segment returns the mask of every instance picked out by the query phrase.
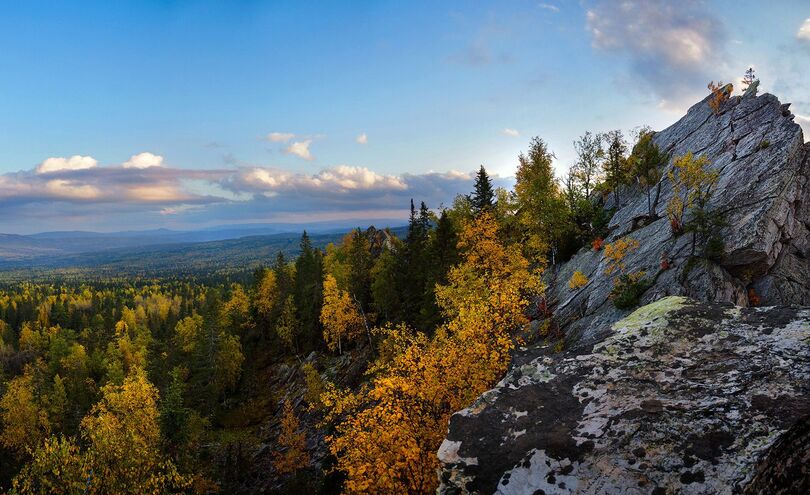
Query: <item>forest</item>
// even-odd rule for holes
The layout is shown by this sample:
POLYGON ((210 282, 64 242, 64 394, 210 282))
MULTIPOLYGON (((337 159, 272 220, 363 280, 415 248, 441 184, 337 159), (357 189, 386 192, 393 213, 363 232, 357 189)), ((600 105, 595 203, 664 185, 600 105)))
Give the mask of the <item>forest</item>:
MULTIPOLYGON (((615 281, 613 303, 622 309, 636 306, 652 275, 625 272, 622 260, 639 242, 627 237, 605 245, 609 220, 627 188, 641 188, 651 204, 665 164, 675 158, 670 178, 676 193, 666 209, 673 232, 691 236, 693 257, 709 257, 722 248, 711 235, 721 220, 705 210, 716 179, 701 156, 670 157, 653 143, 650 129, 639 129, 628 139, 622 132, 586 133, 574 143, 578 159, 564 178, 554 177, 554 153, 537 137, 519 157, 513 190, 496 188, 482 165, 468 195, 458 195, 450 206, 433 208, 412 200, 408 228, 398 236, 389 229, 356 229, 320 250, 304 232, 294 256, 279 253, 251 272, 223 271, 206 278, 167 274, 157 278, 106 277, 92 280, 8 281, 0 291, 0 491, 12 494, 92 493, 430 493, 438 486, 436 452, 445 434, 450 414, 469 406, 504 374, 515 346, 544 341, 560 352, 565 340, 548 318, 543 271, 583 249, 603 252, 615 281)), ((588 283, 585 275, 576 272, 568 283, 573 292, 588 283)))

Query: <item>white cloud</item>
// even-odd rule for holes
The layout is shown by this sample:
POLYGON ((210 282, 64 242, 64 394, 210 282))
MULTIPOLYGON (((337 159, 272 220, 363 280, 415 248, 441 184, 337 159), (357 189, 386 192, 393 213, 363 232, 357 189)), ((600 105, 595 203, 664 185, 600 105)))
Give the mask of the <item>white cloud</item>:
POLYGON ((265 139, 271 142, 287 142, 295 138, 295 134, 291 133, 272 132, 267 135, 265 139))
POLYGON ((320 191, 327 193, 345 191, 398 190, 404 190, 408 187, 401 178, 396 176, 379 174, 366 168, 346 165, 341 165, 325 169, 313 175, 297 174, 281 170, 266 168, 258 168, 246 169, 240 178, 241 186, 263 192, 272 195, 284 191, 299 191, 303 190, 320 191))
POLYGON ((797 34, 798 39, 806 42, 810 42, 810 18, 806 18, 799 30, 797 34))
POLYGON ((704 2, 697 0, 683 0, 677 3, 666 0, 590 0, 586 15, 586 29, 590 33, 592 47, 597 50, 619 54, 626 58, 628 74, 625 78, 637 87, 642 82, 646 90, 665 100, 664 106, 678 106, 685 101, 692 101, 704 93, 707 80, 716 79, 728 70, 725 48, 727 33, 720 19, 709 10, 704 2))
POLYGON ((506 128, 501 131, 502 135, 513 137, 519 137, 520 135, 519 131, 516 130, 511 128, 506 128))
POLYGON ((298 156, 303 159, 308 160, 313 160, 314 158, 309 150, 312 140, 307 140, 303 141, 298 141, 294 142, 289 146, 285 150, 286 153, 291 154, 298 156))
POLYGON ((542 9, 557 13, 561 10, 556 6, 551 4, 545 3, 539 3, 538 6, 542 9))
POLYGON ((91 168, 96 166, 98 162, 93 157, 87 156, 74 155, 69 158, 59 157, 52 157, 45 160, 37 166, 36 171, 39 175, 40 174, 62 171, 79 170, 91 168))
POLYGON ((356 139, 356 143, 364 145, 368 143, 368 138, 366 133, 361 133, 363 134, 358 135, 356 139))
POLYGON ((45 183, 45 188, 53 197, 61 199, 87 200, 98 199, 101 195, 99 189, 93 186, 85 184, 81 184, 74 181, 59 179, 53 179, 45 183))
POLYGON ((135 168, 142 169, 152 167, 157 167, 162 166, 163 160, 162 156, 153 154, 149 152, 144 152, 132 156, 128 161, 123 163, 123 168, 135 168))

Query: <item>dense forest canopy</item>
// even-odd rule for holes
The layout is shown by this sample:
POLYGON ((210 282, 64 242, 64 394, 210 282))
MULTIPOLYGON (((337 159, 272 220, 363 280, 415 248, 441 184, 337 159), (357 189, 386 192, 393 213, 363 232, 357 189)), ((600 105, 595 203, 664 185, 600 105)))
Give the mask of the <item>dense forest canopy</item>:
MULTIPOLYGON (((621 260, 639 244, 631 237, 602 246, 612 209, 621 204, 622 190, 637 186, 649 194, 669 159, 652 141, 652 132, 642 128, 631 147, 621 131, 584 135, 574 144, 579 158, 565 178, 554 177, 553 152, 537 137, 519 157, 514 191, 496 188, 482 165, 468 195, 459 195, 450 207, 432 211, 425 203, 411 202, 408 230, 356 229, 321 250, 304 231, 294 257, 280 252, 257 270, 202 279, 191 277, 73 279, 55 283, 8 283, 0 292, 0 489, 15 493, 251 493, 261 491, 328 493, 428 493, 436 488, 437 451, 452 413, 467 406, 503 375, 515 345, 544 338, 561 349, 562 339, 546 319, 542 270, 582 249, 602 250, 616 281, 613 298, 617 307, 633 307, 647 283, 644 273, 627 273, 621 260)), ((694 256, 706 255, 715 219, 705 209, 715 178, 706 171, 706 160, 690 154, 677 158, 670 178, 678 193, 667 208, 674 233, 691 233, 694 256)), ((579 272, 568 283, 572 291, 587 285, 587 278, 579 272)))

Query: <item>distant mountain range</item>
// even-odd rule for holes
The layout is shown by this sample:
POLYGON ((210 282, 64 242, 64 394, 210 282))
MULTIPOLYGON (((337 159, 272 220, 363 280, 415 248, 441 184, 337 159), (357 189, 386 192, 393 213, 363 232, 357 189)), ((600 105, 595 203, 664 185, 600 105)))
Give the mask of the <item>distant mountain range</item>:
POLYGON ((91 270, 98 275, 136 275, 151 276, 213 273, 225 269, 244 269, 270 263, 279 251, 291 256, 297 255, 301 233, 305 230, 309 233, 315 246, 322 247, 339 239, 346 232, 356 227, 364 228, 374 225, 380 228, 390 226, 396 231, 402 231, 403 220, 378 220, 372 221, 332 222, 300 224, 252 224, 223 226, 191 231, 178 231, 165 229, 103 233, 79 231, 48 232, 29 235, 0 234, 0 279, 22 280, 36 278, 36 274, 70 269, 91 270))

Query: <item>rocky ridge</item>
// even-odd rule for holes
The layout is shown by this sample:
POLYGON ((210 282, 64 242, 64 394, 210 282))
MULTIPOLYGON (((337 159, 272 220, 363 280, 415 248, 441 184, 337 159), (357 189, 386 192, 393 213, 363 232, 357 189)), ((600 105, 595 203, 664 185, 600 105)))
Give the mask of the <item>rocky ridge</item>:
POLYGON ((640 241, 640 248, 626 257, 627 271, 645 271, 653 282, 642 298, 644 307, 631 314, 616 309, 609 298, 614 278, 606 274, 602 252, 583 249, 569 261, 549 271, 547 296, 554 320, 566 335, 566 353, 554 354, 543 344, 517 351, 508 375, 471 407, 454 415, 439 454, 441 493, 684 493, 688 494, 747 493, 799 493, 807 490, 810 440, 810 310, 799 308, 810 304, 810 149, 788 108, 772 95, 752 92, 729 99, 715 115, 706 99, 694 105, 682 119, 654 136, 655 142, 674 157, 689 152, 706 156, 720 178, 709 208, 724 215, 726 225, 720 233, 726 250, 718 261, 690 261, 689 236, 673 236, 664 211, 673 191, 665 173, 654 191, 656 218, 648 217, 646 194, 635 186, 622 190, 606 243, 628 236, 640 241), (587 286, 571 291, 567 282, 576 270, 589 278, 587 286), (662 271, 659 260, 665 251, 674 267, 662 271), (770 307, 750 307, 754 301, 770 307))
MULTIPOLYGON (((725 254, 719 262, 705 260, 689 266, 690 240, 688 235, 673 236, 664 210, 673 193, 665 170, 654 192, 654 206, 657 218, 648 219, 646 194, 636 187, 621 190, 621 204, 611 220, 606 244, 626 236, 639 240, 640 248, 625 259, 628 272, 645 271, 655 282, 642 299, 643 304, 668 295, 684 295, 703 301, 728 302, 747 307, 750 290, 764 305, 789 304, 810 305, 810 188, 807 184, 810 173, 810 143, 805 144, 800 126, 794 122, 788 107, 771 94, 749 94, 733 97, 724 104, 719 115, 713 113, 706 99, 693 106, 681 120, 655 135, 654 142, 674 157, 690 152, 708 157, 711 169, 719 171, 719 179, 709 209, 722 213, 726 224, 720 235, 725 244, 725 254), (659 270, 662 253, 671 257, 673 268, 666 271, 659 270)), ((550 270, 548 296, 555 320, 566 332, 568 344, 596 342, 604 336, 596 334, 627 313, 615 309, 608 298, 614 278, 605 274, 605 263, 601 252, 583 249, 568 262, 550 270), (576 270, 588 276, 589 285, 572 292, 566 284, 576 270)), ((614 208, 612 195, 606 207, 614 208)))

